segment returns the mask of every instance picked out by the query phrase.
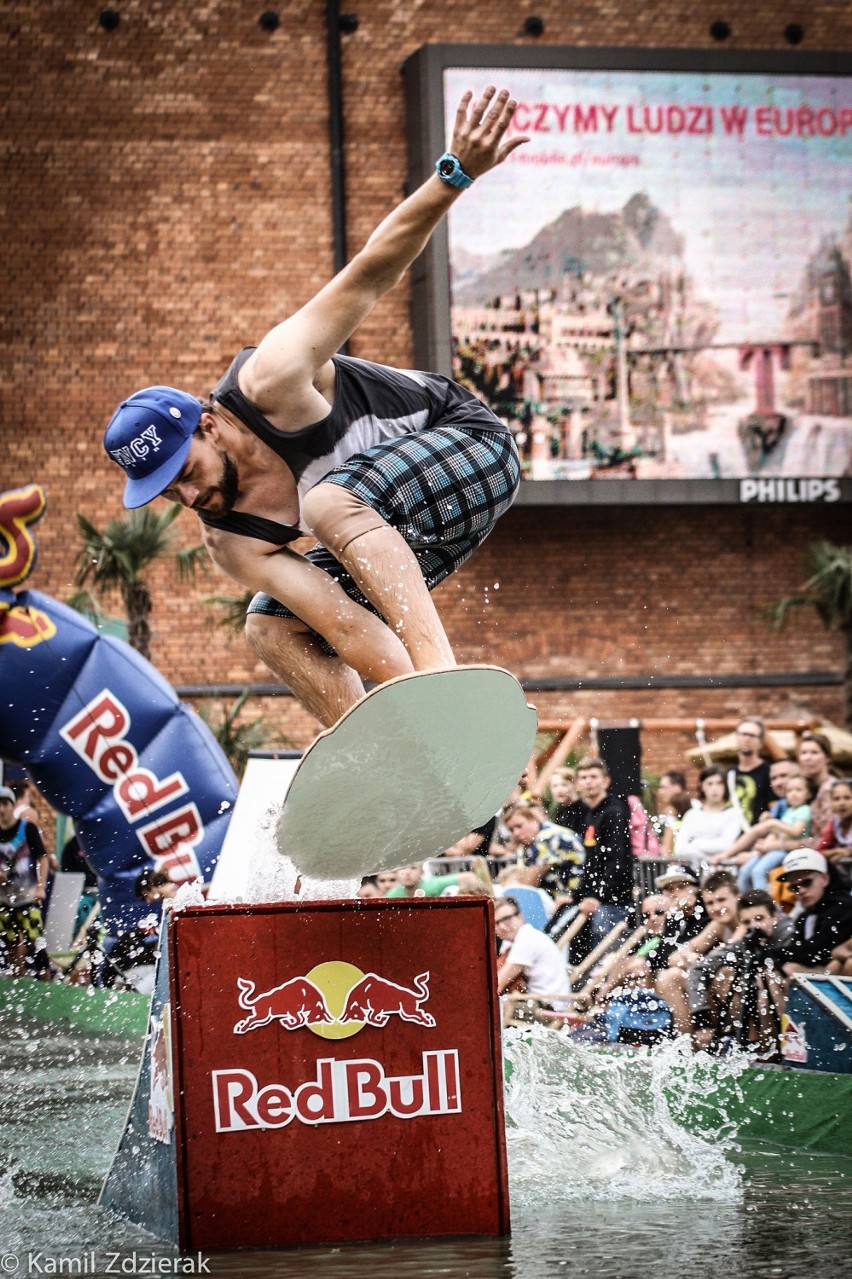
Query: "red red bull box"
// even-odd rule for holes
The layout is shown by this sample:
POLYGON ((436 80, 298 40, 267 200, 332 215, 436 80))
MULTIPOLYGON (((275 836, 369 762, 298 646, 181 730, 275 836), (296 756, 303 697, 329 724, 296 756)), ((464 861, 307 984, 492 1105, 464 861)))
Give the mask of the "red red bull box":
POLYGON ((492 906, 486 898, 191 907, 172 917, 168 930, 168 975, 159 973, 146 1052, 127 1127, 102 1194, 102 1203, 185 1249, 263 1248, 421 1237, 504 1235, 510 1231, 492 906))

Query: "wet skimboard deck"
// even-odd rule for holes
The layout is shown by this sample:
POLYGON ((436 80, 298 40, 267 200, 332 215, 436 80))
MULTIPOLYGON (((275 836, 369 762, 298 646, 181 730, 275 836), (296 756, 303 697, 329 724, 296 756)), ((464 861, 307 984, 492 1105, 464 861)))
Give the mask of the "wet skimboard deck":
POLYGON ((538 719, 516 678, 495 666, 462 666, 402 676, 372 690, 331 728, 320 735, 304 755, 287 791, 277 829, 278 847, 304 874, 319 878, 354 877, 419 862, 441 853, 465 834, 490 820, 507 800, 531 757, 538 719))

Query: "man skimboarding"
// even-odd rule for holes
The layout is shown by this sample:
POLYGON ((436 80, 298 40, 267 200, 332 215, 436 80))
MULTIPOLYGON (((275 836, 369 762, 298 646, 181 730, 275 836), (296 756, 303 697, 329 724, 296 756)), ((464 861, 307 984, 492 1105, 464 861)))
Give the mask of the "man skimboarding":
POLYGON ((429 592, 472 554, 515 498, 521 472, 511 432, 483 403, 452 381, 431 373, 400 370, 335 353, 421 252, 438 224, 464 190, 528 139, 519 135, 504 139, 516 107, 508 92, 488 88, 476 103, 467 92, 457 110, 450 150, 437 161, 435 174, 384 219, 354 259, 305 306, 271 330, 256 347, 244 347, 205 403, 178 389, 158 385, 137 392, 119 406, 105 433, 105 450, 126 471, 125 507, 136 508, 161 495, 198 511, 210 557, 226 574, 257 592, 248 611, 247 637, 259 656, 326 727, 364 696, 363 679, 380 684, 407 673, 454 667, 453 652, 429 592), (306 556, 294 552, 289 543, 309 533, 319 542, 306 556))

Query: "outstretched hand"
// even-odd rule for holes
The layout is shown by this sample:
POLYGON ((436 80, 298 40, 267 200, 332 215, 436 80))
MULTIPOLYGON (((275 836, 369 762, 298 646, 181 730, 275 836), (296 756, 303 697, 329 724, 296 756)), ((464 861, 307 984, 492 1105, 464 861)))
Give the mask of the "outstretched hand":
POLYGON ((458 106, 450 150, 457 158, 465 172, 472 178, 478 177, 504 161, 511 152, 530 139, 523 134, 504 141, 504 136, 513 117, 517 104, 505 89, 498 92, 490 85, 472 107, 473 95, 471 91, 465 93, 458 106))

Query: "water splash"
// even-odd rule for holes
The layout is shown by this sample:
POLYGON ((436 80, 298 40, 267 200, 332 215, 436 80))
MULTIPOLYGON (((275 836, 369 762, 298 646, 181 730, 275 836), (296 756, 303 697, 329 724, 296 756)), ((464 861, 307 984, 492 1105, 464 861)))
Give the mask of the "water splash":
POLYGON ((691 1099, 706 1097, 724 1080, 744 1069, 744 1061, 721 1062, 704 1054, 693 1055, 686 1040, 669 1042, 652 1050, 605 1053, 540 1027, 506 1030, 504 1048, 507 1065, 506 1114, 511 1197, 514 1208, 531 1208, 541 1201, 542 1185, 547 1184, 549 1197, 582 1200, 708 1200, 734 1204, 742 1198, 742 1170, 730 1159, 735 1150, 733 1125, 725 1123, 701 1132, 684 1118, 691 1099))
POLYGON ((187 881, 179 886, 172 903, 172 910, 178 912, 190 906, 204 906, 206 903, 203 890, 202 880, 200 878, 192 881, 187 881))

